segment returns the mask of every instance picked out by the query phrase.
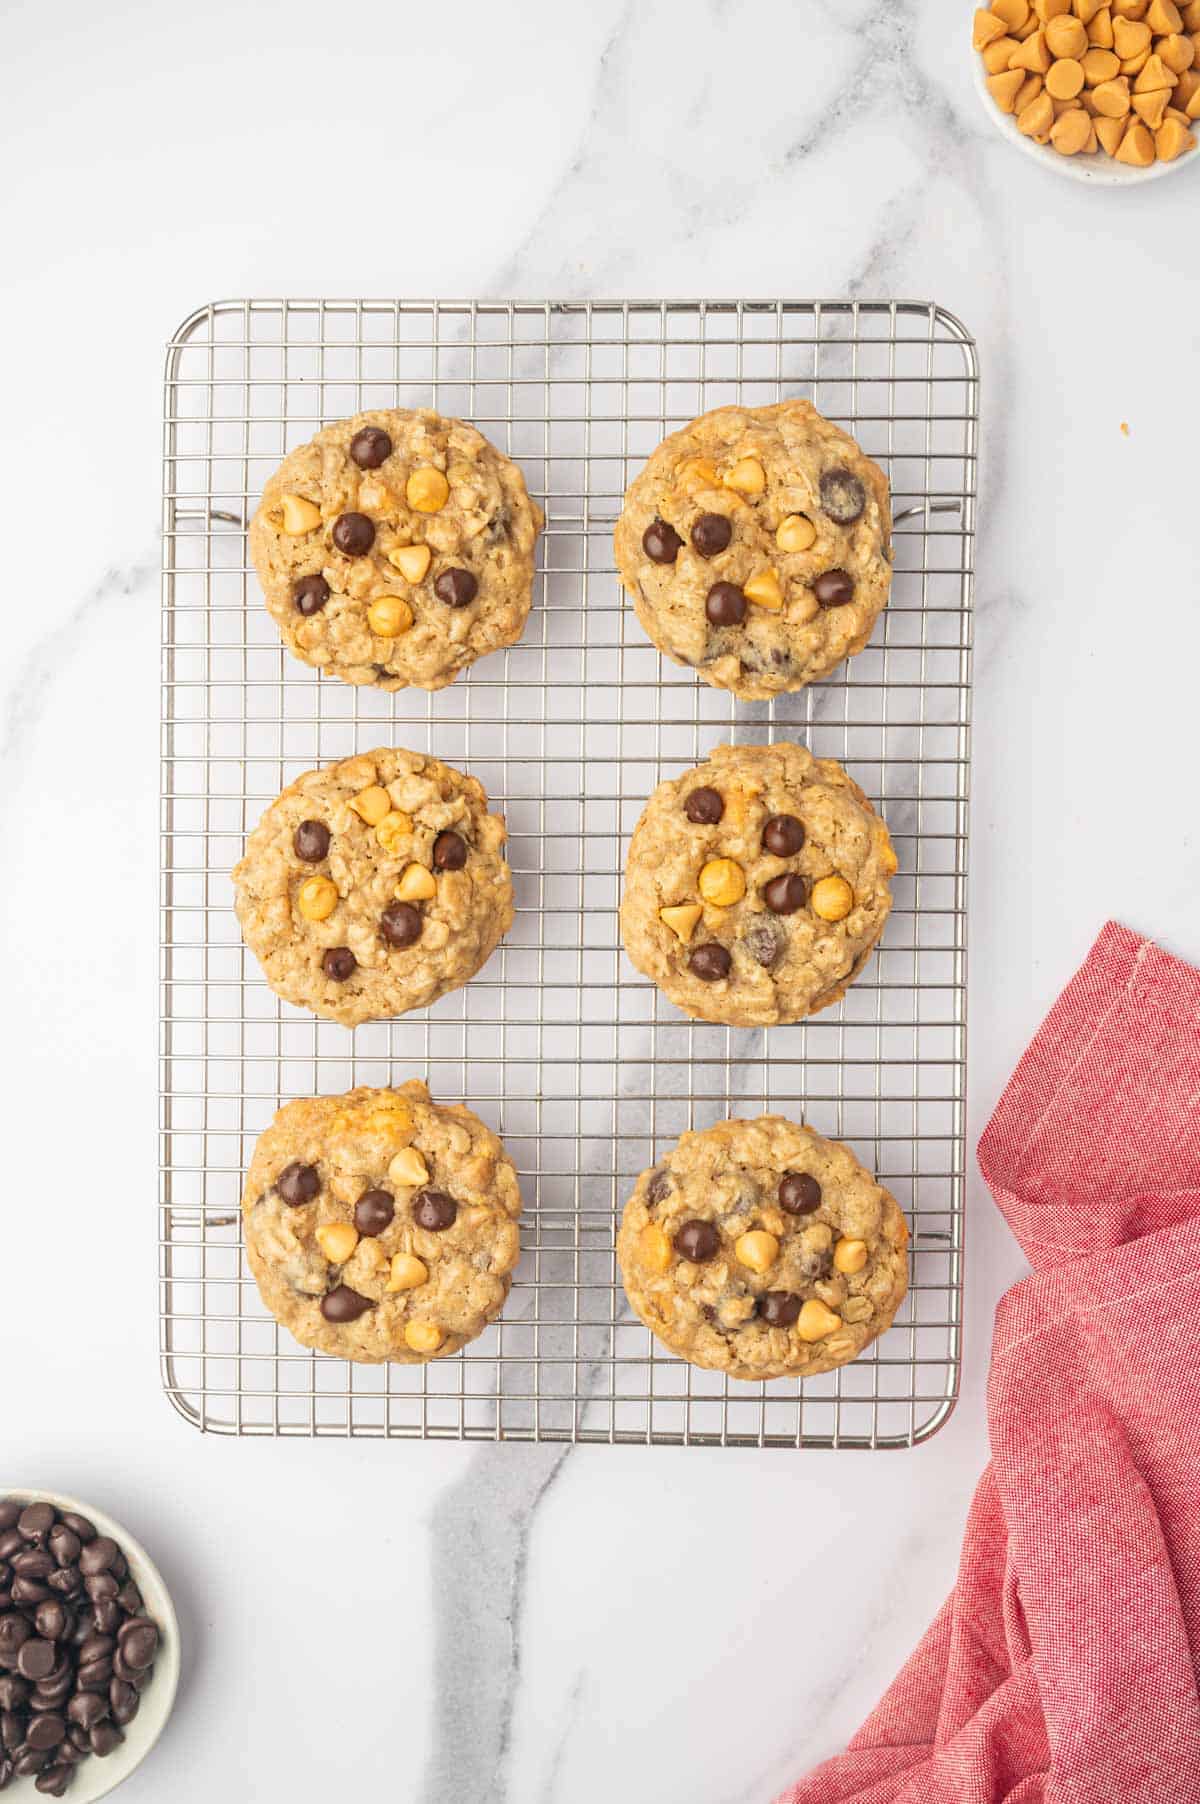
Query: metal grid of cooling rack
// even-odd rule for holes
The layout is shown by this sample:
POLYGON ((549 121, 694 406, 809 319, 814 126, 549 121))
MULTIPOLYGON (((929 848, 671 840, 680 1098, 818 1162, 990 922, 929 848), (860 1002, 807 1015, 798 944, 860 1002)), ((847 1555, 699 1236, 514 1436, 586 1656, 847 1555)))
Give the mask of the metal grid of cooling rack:
POLYGON ((160 1343, 163 1384, 179 1412, 204 1431, 239 1434, 857 1447, 908 1446, 936 1431, 954 1406, 959 1360, 964 1172, 966 850, 977 373, 973 341, 943 309, 920 302, 466 302, 239 300, 202 307, 170 343, 165 384, 162 797, 160 1343), (244 525, 272 468, 323 423, 367 407, 428 405, 472 420, 521 464, 547 515, 534 608, 522 643, 483 661, 448 691, 388 696, 323 679, 284 653, 247 564, 244 525), (739 704, 658 658, 620 597, 610 536, 626 482, 666 432, 721 402, 763 403, 800 393, 848 428, 889 473, 898 517, 893 597, 869 648, 823 683, 771 704, 739 704), (502 1135, 519 1168, 526 1205, 522 1262, 503 1318, 459 1356, 424 1367, 357 1367, 303 1350, 264 1312, 241 1252, 238 1202, 253 1142, 283 1098, 426 1075, 437 1098, 468 1100, 502 1135), (615 924, 624 843, 651 789, 725 740, 760 743, 790 734, 843 761, 884 812, 900 857, 895 904, 881 948, 843 1003, 810 1021, 764 1033, 689 1023, 623 960, 615 924), (850 1142, 902 1201, 913 1229, 912 1291, 894 1327, 855 1364, 820 1379, 745 1385, 693 1368, 661 1350, 627 1308, 614 1262, 614 1228, 634 1177, 687 1127, 770 1108, 850 1142), (518 910, 513 930, 477 979, 424 1013, 349 1031, 277 1002, 239 938, 228 875, 259 812, 299 771, 384 742, 430 751, 476 773, 507 817, 518 910))

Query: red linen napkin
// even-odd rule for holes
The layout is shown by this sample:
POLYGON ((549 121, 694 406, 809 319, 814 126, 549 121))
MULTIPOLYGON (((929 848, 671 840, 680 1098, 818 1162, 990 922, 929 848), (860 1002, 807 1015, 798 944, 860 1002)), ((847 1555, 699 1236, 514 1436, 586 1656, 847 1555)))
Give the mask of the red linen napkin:
POLYGON ((979 1145, 980 1169, 1034 1269, 1000 1301, 987 1395, 992 1459, 971 1506, 956 1588, 916 1651, 848 1749, 783 1794, 783 1804, 1196 1804, 1200 1797, 1200 972, 1111 922, 1027 1049, 979 1145))

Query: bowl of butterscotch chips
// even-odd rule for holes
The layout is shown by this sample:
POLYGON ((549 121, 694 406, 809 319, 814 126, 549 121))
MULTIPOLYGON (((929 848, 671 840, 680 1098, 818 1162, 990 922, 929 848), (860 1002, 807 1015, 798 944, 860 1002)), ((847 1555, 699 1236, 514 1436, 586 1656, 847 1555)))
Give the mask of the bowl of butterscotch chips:
POLYGON ((1200 123, 1200 0, 995 0, 974 12, 972 33, 977 89, 994 123, 1008 140, 1062 174, 1113 186, 1162 176, 1193 163, 1200 123))

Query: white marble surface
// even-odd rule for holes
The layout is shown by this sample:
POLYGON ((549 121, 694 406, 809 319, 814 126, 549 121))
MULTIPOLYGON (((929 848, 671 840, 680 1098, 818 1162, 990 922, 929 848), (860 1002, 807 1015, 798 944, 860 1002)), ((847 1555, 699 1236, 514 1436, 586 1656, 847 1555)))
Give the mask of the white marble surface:
POLYGON ((1198 171, 1132 193, 1076 189, 1012 155, 980 114, 966 66, 969 6, 932 0, 499 5, 135 4, 25 3, 5 14, 4 478, 7 576, 0 650, 4 1119, 0 1358, 4 1478, 92 1495, 143 1537, 174 1586, 188 1641, 177 1717, 152 1761, 122 1795, 134 1801, 379 1794, 429 1804, 599 1804, 617 1796, 677 1804, 755 1804, 850 1733, 917 1638, 951 1583, 965 1510, 987 1451, 982 1405, 992 1306, 1022 1262, 972 1176, 963 1403, 945 1431, 911 1455, 805 1455, 221 1442, 192 1434, 159 1396, 154 1347, 158 447, 162 342, 196 303, 223 294, 917 295, 942 301, 978 335, 984 374, 972 915, 971 1144, 1017 1054, 1108 913, 1199 956, 1195 662, 1200 643, 1193 478, 1197 389, 1198 171))

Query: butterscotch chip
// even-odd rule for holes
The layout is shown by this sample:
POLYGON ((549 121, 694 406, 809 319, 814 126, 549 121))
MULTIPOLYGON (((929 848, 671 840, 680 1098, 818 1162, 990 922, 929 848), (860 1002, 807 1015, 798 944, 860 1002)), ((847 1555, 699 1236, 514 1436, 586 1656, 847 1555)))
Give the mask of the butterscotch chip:
POLYGON ((1068 14, 1054 19, 1047 23, 1045 30, 1046 44, 1052 56, 1058 59, 1081 57, 1087 46, 1087 34, 1084 25, 1076 18, 1068 14))
POLYGON ((907 1289, 907 1226, 895 1198, 866 1171, 849 1149, 781 1116, 765 1115, 753 1120, 732 1120, 683 1135, 661 1163, 641 1173, 623 1213, 616 1251, 625 1288, 635 1313, 668 1349, 694 1364, 746 1380, 815 1375, 849 1362, 890 1325, 907 1289), (854 1246, 855 1257, 838 1261, 836 1247, 854 1246), (799 1181, 804 1181, 802 1210, 794 1212, 799 1181))
POLYGON ((1094 120, 1096 133, 1101 146, 1108 155, 1115 158, 1125 131, 1125 118, 1099 117, 1094 120))
POLYGON ((1084 25, 1089 27, 1099 13, 1107 10, 1103 0, 1074 0, 1074 10, 1077 16, 1084 25))
POLYGON ((1047 142, 1053 125, 1055 116, 1052 100, 1048 94, 1043 93, 1017 116, 1017 127, 1023 134, 1040 142, 1047 142))
POLYGON ((1181 32, 1183 26, 1182 15, 1173 0, 1152 0, 1144 20, 1155 34, 1168 34, 1181 32))
POLYGON ((1178 75, 1190 69, 1195 61, 1196 48, 1190 36, 1176 33, 1159 39, 1154 47, 1159 61, 1171 74, 1178 75))
POLYGON ((258 1140, 246 1178, 242 1210, 247 1258, 267 1310, 303 1345, 360 1362, 401 1361, 453 1353, 478 1336, 499 1313, 508 1295, 519 1252, 520 1193, 515 1170, 498 1137, 467 1107, 434 1103, 424 1083, 412 1081, 392 1090, 360 1088, 345 1094, 295 1100, 284 1105, 258 1140), (397 1188, 388 1172, 400 1135, 428 1168, 430 1189, 413 1194, 397 1188), (441 1340, 410 1333, 416 1322, 438 1324, 441 1340), (419 1200, 441 1198, 437 1209, 418 1210, 419 1200), (440 1222, 436 1230, 421 1225, 422 1219, 440 1222))
POLYGON ((1045 75, 1053 60, 1047 47, 1044 30, 1039 29, 1028 39, 1020 45, 1009 66, 1023 68, 1030 72, 1045 75))
POLYGON ((1110 0, 1111 9, 1115 20, 1119 16, 1131 20, 1142 20, 1148 10, 1150 0, 1110 0))
POLYGON ((1005 36, 988 45, 982 53, 982 59, 985 69, 990 75, 1009 69, 1011 57, 1019 46, 1016 39, 1005 36))
POLYGON ((1094 47, 1086 52, 1082 59, 1082 65, 1086 83, 1093 88, 1103 83, 1117 78, 1119 74, 1119 60, 1114 52, 1094 47))
POLYGON ((1114 20, 1114 47, 1117 54, 1123 61, 1140 55, 1151 48, 1152 35, 1148 26, 1142 22, 1116 16, 1114 20))
POLYGON ((1158 54, 1149 58, 1134 83, 1134 93, 1147 93, 1161 91, 1171 92, 1175 85, 1175 74, 1165 66, 1158 54))
POLYGON ((1171 97, 1172 106, 1177 107, 1186 114, 1186 110, 1193 96, 1200 87, 1200 70, 1194 67, 1180 74, 1171 97))
POLYGON ((1156 131, 1162 124, 1166 115, 1170 94, 1169 90, 1162 89, 1151 93, 1135 93, 1132 100, 1133 109, 1151 131, 1156 131))
POLYGON ((991 11, 1000 18, 1008 29, 1014 30, 1023 25, 1029 16, 1030 10, 1027 0, 992 0, 991 11))
POLYGON ((1007 115, 1014 114, 1016 107, 1017 97, 1024 83, 1023 73, 1018 70, 1010 70, 988 78, 987 85, 989 90, 1001 111, 1007 115))
POLYGON ((1085 150, 1092 133, 1090 116, 1080 108, 1062 115, 1055 123, 1050 134, 1051 142, 1059 153, 1068 156, 1076 155, 1085 150))
POLYGON ((1167 119, 1156 132, 1155 145, 1158 159, 1165 162, 1172 161, 1185 151, 1194 147, 1196 143, 1196 135, 1173 119, 1167 119))
POLYGON ((1185 110, 1188 119, 1193 121, 1200 117, 1200 85, 1192 95, 1185 110))
POLYGON ((1093 98, 1097 113, 1104 118, 1122 119, 1130 112, 1131 100, 1129 83, 1126 77, 1119 77, 1113 80, 1103 83, 1094 90, 1093 98))
POLYGON ((1035 75, 1027 78, 1017 94, 1013 110, 1019 115, 1044 91, 1044 83, 1041 77, 1035 75))
POLYGON ((1034 0, 1035 10, 1044 24, 1057 17, 1067 14, 1071 9, 1071 0, 1034 0))
POLYGON ((1006 69, 1001 76, 988 76, 987 81, 987 90, 1003 114, 1011 114, 1016 111, 1016 98, 1025 84, 1025 79, 1020 69, 1006 69))
POLYGON ((1131 166, 1146 167, 1155 161, 1156 152, 1154 140, 1148 128, 1139 120, 1129 125, 1116 156, 1117 161, 1131 166))
POLYGON ((1071 100, 1080 93, 1084 85, 1084 72, 1081 64, 1073 58, 1065 58, 1057 61, 1052 65, 1045 78, 1046 90, 1053 100, 1071 100))
POLYGON ((978 9, 974 14, 973 47, 978 51, 1006 34, 1004 22, 992 11, 985 9, 978 9))
POLYGON ((1095 47, 1111 49, 1114 43, 1113 29, 1111 13, 1106 7, 1096 13, 1088 28, 1089 42, 1095 47))

